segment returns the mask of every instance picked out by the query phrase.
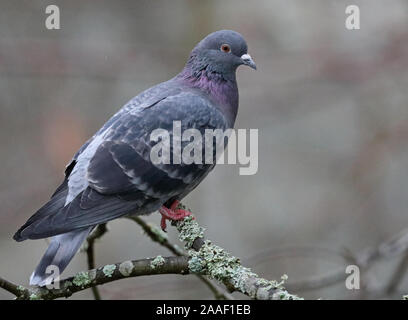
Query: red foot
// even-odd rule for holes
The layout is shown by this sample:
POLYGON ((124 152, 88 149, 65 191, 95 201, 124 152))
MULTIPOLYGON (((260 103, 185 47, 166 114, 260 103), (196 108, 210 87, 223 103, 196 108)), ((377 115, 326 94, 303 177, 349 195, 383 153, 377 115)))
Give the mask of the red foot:
POLYGON ((175 208, 179 205, 180 201, 176 200, 171 204, 170 208, 163 206, 159 209, 159 211, 162 216, 160 225, 163 231, 166 231, 166 220, 180 220, 192 214, 192 213, 186 210, 182 209, 177 209, 175 208))

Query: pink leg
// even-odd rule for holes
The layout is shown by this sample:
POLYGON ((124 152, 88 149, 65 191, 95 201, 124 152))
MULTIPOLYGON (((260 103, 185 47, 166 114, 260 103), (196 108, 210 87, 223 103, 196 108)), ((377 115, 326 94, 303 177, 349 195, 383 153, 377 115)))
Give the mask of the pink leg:
POLYGON ((170 208, 163 206, 159 209, 159 211, 162 216, 160 225, 163 231, 166 231, 166 220, 180 220, 192 214, 192 213, 186 210, 182 209, 177 209, 175 208, 179 205, 180 201, 176 200, 171 204, 170 208))

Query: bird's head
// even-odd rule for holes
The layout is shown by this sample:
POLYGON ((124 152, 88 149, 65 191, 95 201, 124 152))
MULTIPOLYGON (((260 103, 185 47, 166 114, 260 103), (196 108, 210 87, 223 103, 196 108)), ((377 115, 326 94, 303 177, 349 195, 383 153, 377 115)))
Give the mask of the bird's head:
POLYGON ((238 66, 242 65, 246 65, 256 70, 256 65, 247 51, 247 45, 242 35, 237 32, 230 30, 221 30, 210 34, 198 43, 192 51, 188 62, 187 66, 191 68, 193 72, 199 72, 203 70, 210 72, 218 73, 225 76, 234 75, 238 66))

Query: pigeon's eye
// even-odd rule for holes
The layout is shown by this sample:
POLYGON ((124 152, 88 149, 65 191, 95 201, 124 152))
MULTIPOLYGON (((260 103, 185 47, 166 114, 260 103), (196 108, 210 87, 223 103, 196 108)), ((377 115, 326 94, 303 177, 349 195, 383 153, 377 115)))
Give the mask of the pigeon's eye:
POLYGON ((231 49, 229 45, 227 44, 222 44, 220 48, 220 50, 226 53, 230 53, 231 51, 231 49))

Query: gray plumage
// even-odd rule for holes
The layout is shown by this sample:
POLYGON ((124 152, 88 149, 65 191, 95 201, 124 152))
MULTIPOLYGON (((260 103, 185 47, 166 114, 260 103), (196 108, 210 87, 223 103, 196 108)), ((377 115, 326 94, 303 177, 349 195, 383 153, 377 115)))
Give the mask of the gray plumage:
MULTIPOLYGON (((44 272, 49 264, 58 266, 63 271, 91 230, 97 225, 128 214, 147 214, 159 209, 162 205, 168 206, 175 200, 180 200, 197 186, 213 168, 215 164, 153 164, 150 159, 150 150, 157 142, 150 140, 150 134, 154 129, 161 128, 167 130, 172 137, 173 121, 181 121, 181 131, 193 128, 197 129, 204 135, 205 129, 225 129, 233 127, 238 107, 238 91, 235 79, 235 69, 243 63, 255 67, 247 52, 247 46, 241 35, 233 31, 223 30, 209 35, 198 44, 192 52, 183 71, 171 80, 157 85, 143 92, 131 100, 120 110, 90 139, 79 150, 68 165, 65 172, 65 179, 48 202, 33 215, 14 235, 15 241, 53 237, 48 249, 30 279, 30 284, 43 285, 48 275, 44 272), (224 47, 220 49, 223 44, 228 44, 231 50, 227 53, 224 47)), ((181 142, 183 147, 189 142, 181 142)))

